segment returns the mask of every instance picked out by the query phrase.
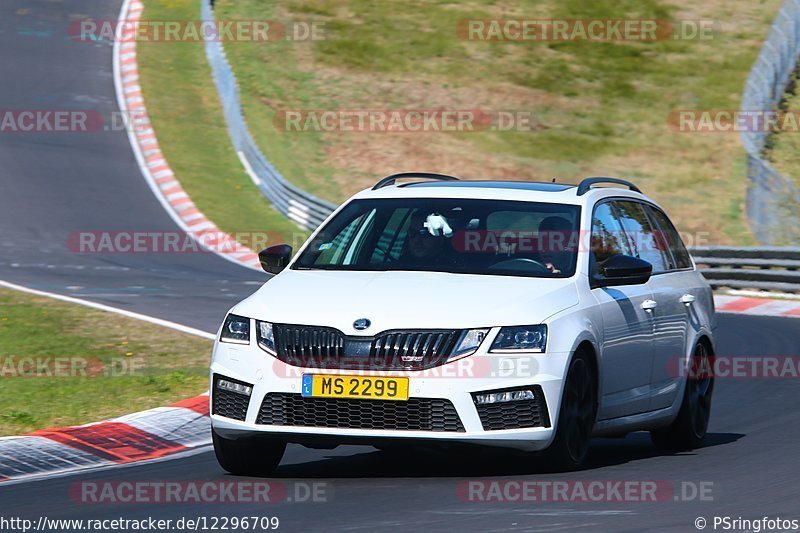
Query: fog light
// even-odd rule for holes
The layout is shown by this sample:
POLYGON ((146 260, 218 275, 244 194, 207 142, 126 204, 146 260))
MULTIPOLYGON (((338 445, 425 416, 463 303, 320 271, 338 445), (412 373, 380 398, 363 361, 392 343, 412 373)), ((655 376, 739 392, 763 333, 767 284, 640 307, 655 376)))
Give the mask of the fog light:
POLYGON ((475 401, 477 405, 508 402, 530 400, 534 400, 535 398, 534 393, 530 390, 516 390, 514 391, 509 391, 475 395, 475 401))
POLYGON ((244 384, 237 383, 223 379, 219 379, 217 382, 217 387, 224 390, 248 396, 250 396, 252 392, 252 387, 244 384))

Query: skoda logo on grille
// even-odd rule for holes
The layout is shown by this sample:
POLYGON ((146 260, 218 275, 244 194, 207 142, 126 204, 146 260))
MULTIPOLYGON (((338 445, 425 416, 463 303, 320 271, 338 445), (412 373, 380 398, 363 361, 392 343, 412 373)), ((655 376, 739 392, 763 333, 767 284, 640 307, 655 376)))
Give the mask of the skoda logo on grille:
POLYGON ((353 328, 356 330, 362 331, 367 329, 370 327, 371 323, 370 319, 365 318, 361 318, 356 320, 353 324, 353 328))

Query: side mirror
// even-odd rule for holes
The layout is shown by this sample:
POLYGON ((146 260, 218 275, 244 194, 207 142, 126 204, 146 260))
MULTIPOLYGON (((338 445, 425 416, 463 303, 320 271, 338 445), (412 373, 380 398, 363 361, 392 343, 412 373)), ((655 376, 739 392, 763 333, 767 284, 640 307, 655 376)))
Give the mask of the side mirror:
POLYGON ((286 244, 281 244, 268 247, 257 254, 263 270, 268 273, 277 274, 283 270, 288 264, 291 258, 293 248, 286 244))
POLYGON ((624 255, 615 255, 606 260, 604 264, 600 267, 600 275, 593 276, 592 281, 593 287, 617 286, 622 285, 637 285, 646 283, 649 279, 652 273, 652 266, 649 262, 635 257, 624 255))

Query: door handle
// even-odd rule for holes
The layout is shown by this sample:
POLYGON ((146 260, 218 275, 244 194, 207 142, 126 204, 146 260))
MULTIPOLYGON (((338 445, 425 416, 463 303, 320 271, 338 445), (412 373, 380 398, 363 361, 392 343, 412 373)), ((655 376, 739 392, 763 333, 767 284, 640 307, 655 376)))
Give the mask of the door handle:
POLYGON ((693 295, 689 294, 685 294, 680 298, 680 302, 686 305, 687 307, 694 303, 696 299, 693 295))
POLYGON ((643 301, 642 306, 643 309, 649 312, 656 308, 658 304, 655 300, 649 299, 643 301))

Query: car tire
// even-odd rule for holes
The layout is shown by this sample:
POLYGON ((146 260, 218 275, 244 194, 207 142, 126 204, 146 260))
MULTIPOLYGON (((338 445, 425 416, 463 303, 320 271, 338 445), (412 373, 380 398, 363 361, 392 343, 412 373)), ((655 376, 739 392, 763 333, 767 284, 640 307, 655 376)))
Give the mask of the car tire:
POLYGON ((286 447, 286 443, 277 441, 254 438, 246 438, 234 440, 222 437, 212 430, 212 440, 215 453, 218 462, 222 468, 231 474, 245 476, 268 476, 276 469, 282 458, 286 447))
POLYGON ((711 368, 710 364, 711 351, 705 343, 698 342, 692 355, 690 370, 684 389, 684 393, 679 413, 671 425, 650 431, 652 441, 658 448, 670 450, 689 450, 699 447, 706 433, 710 417, 711 403, 714 385, 714 375, 706 371, 711 368))
POLYGON ((597 384, 596 373, 588 355, 577 351, 570 362, 565 381, 555 438, 544 454, 549 468, 559 471, 568 471, 577 469, 582 465, 587 455, 597 411, 597 384))

